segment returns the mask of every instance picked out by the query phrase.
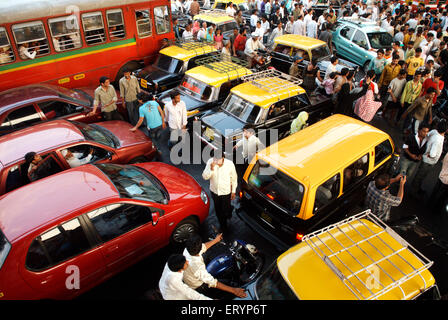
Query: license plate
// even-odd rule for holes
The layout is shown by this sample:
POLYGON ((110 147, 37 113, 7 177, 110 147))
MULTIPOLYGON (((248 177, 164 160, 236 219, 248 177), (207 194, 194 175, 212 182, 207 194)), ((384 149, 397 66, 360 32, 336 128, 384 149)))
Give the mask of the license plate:
POLYGON ((270 225, 272 226, 272 218, 264 212, 262 212, 260 216, 262 216, 260 217, 270 225))
POLYGON ((204 133, 204 135, 212 141, 214 140, 214 131, 211 129, 207 127, 204 133))

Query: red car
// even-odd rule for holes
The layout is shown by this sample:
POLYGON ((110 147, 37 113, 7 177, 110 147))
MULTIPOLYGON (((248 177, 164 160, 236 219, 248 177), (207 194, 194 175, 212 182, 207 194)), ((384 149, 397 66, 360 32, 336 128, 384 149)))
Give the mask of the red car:
POLYGON ((131 132, 132 125, 123 121, 109 121, 92 124, 87 124, 62 120, 54 120, 32 126, 0 137, 0 195, 20 187, 30 182, 28 175, 28 165, 25 161, 24 157, 27 152, 35 152, 41 156, 46 169, 40 174, 40 178, 71 168, 63 154, 67 150, 78 156, 81 161, 88 163, 119 163, 124 164, 149 161, 153 159, 157 151, 149 138, 139 130, 131 132))
POLYGON ((186 173, 170 165, 152 162, 133 165, 101 164, 80 166, 40 180, 0 197, 0 299, 69 299, 81 294, 171 242, 182 242, 198 229, 209 213, 209 199, 198 183, 186 173))
MULTIPOLYGON (((43 84, 32 85, 24 86, 0 92, 0 135, 4 135, 42 121, 57 119, 64 119, 90 123, 101 121, 102 117, 99 107, 96 114, 89 116, 87 114, 93 110, 93 96, 95 88, 85 88, 73 90, 58 86, 43 84)), ((126 112, 121 104, 118 104, 119 111, 127 117, 126 112)))

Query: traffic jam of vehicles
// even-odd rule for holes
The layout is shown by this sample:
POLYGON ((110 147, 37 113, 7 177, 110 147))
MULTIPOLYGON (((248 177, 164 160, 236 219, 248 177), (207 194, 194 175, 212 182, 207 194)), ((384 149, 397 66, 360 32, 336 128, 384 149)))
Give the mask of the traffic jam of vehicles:
POLYGON ((448 2, 437 1, 279 0, 47 0, 0 1, 0 300, 68 300, 109 299, 115 291, 127 298, 158 300, 327 300, 442 300, 448 298, 448 90, 443 84, 448 80, 448 2))

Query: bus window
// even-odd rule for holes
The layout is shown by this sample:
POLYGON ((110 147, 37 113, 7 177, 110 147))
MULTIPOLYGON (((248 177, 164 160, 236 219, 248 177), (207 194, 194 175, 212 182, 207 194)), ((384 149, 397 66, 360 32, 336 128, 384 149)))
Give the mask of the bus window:
POLYGON ((111 10, 107 10, 106 12, 109 34, 110 40, 114 41, 117 40, 125 38, 125 32, 123 20, 122 13, 121 9, 115 9, 111 10))
POLYGON ((82 22, 84 30, 84 34, 86 41, 87 45, 93 45, 105 42, 105 33, 103 21, 101 12, 93 12, 91 13, 87 13, 82 15, 82 22))
POLYGON ((12 27, 12 32, 13 32, 16 44, 18 47, 19 55, 22 60, 34 59, 35 58, 49 53, 49 49, 48 42, 43 24, 43 23, 39 21, 35 21, 14 25, 12 27))
POLYGON ((136 11, 136 20, 138 35, 141 38, 146 37, 152 35, 151 24, 151 22, 149 10, 140 10, 136 11))
POLYGON ((0 27, 0 64, 5 64, 11 62, 15 60, 15 56, 11 48, 8 36, 6 32, 6 28, 0 27))
POLYGON ((68 17, 63 17, 51 19, 48 20, 50 32, 52 37, 52 41, 56 52, 59 52, 81 47, 81 42, 79 30, 79 26, 76 17, 70 16, 66 16, 68 17))
POLYGON ((154 8, 154 13, 156 30, 157 34, 161 34, 168 33, 170 30, 170 20, 168 8, 167 6, 160 6, 154 8))

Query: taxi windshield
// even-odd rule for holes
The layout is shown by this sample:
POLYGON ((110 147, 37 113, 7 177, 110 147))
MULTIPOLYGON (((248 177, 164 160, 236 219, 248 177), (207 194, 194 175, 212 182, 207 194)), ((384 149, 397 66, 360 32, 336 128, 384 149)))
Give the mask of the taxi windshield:
POLYGON ((224 102, 221 108, 226 111, 241 120, 247 123, 253 123, 256 121, 257 117, 260 112, 260 108, 252 103, 241 98, 231 93, 224 102))
POLYGON ((392 45, 393 39, 391 35, 390 34, 385 32, 380 32, 382 33, 367 33, 371 47, 374 49, 379 49, 387 47, 389 47, 392 45))
POLYGON ((182 61, 179 60, 168 56, 160 53, 155 64, 156 67, 167 72, 172 73, 178 73, 180 70, 182 65, 182 61))
POLYGON ((182 81, 180 87, 182 91, 190 95, 199 99, 207 101, 210 99, 212 92, 212 87, 187 75, 186 75, 182 81))
POLYGON ((261 276, 256 283, 256 295, 259 300, 297 300, 297 298, 293 291, 291 290, 283 278, 276 265, 276 260, 261 276))
POLYGON ((313 49, 312 48, 311 55, 312 53, 312 58, 317 60, 318 61, 322 60, 330 56, 331 54, 329 49, 327 45, 324 45, 317 48, 313 49))
POLYGON ((249 184, 254 187, 266 197, 284 209, 292 216, 297 216, 300 212, 304 191, 303 185, 288 176, 279 170, 265 162, 260 160, 254 166, 248 180, 249 184))

